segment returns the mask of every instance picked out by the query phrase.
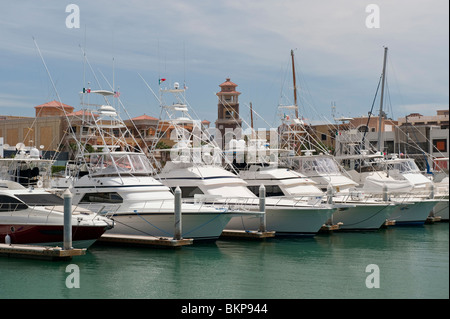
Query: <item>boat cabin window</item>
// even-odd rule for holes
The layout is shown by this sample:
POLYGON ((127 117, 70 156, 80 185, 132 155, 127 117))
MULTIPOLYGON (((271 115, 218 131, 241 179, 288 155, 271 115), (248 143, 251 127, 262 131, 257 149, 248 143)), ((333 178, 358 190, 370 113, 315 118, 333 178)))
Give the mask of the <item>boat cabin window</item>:
POLYGON ((15 197, 16 196, 25 203, 30 206, 52 206, 56 205, 60 206, 64 205, 64 199, 59 196, 55 194, 49 194, 15 194, 15 197))
MULTIPOLYGON (((198 187, 180 187, 182 194, 182 198, 194 198, 195 195, 200 194, 204 194, 200 188, 198 187)), ((175 192, 176 187, 171 187, 172 191, 175 192)))
POLYGON ((86 193, 80 201, 80 203, 108 203, 112 204, 123 203, 123 199, 118 193, 114 192, 105 192, 101 193, 86 193))
MULTIPOLYGON (((284 194, 280 187, 277 185, 264 185, 266 189, 266 195, 267 197, 276 196, 284 196, 284 194)), ((257 196, 259 196, 259 187, 261 186, 248 186, 248 189, 257 196)))
POLYGON ((13 197, 6 195, 0 195, 0 212, 23 210, 24 210, 28 208, 28 206, 19 200, 13 197))

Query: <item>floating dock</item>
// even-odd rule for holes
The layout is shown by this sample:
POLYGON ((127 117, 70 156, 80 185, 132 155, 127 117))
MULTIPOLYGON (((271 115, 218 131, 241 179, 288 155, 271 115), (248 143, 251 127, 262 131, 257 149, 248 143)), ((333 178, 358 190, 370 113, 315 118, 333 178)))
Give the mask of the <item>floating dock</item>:
POLYGON ((220 238, 224 238, 245 239, 262 239, 275 237, 275 231, 265 231, 263 232, 259 231, 255 231, 233 230, 223 230, 222 234, 221 234, 220 238))
POLYGON ((56 260, 70 260, 72 257, 77 256, 85 255, 87 249, 69 249, 65 250, 60 247, 42 246, 31 245, 13 244, 0 244, 0 256, 12 257, 33 259, 56 260))
POLYGON ((96 241, 100 243, 118 244, 136 246, 149 246, 158 247, 175 248, 179 247, 193 244, 193 239, 175 239, 167 237, 158 237, 139 235, 132 235, 110 234, 104 234, 96 241))

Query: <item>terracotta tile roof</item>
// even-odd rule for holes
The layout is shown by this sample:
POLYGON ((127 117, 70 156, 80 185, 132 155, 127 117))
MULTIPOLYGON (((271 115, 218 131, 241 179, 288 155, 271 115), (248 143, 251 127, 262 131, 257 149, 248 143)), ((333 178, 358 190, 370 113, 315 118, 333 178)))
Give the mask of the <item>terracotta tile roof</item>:
POLYGON ((61 103, 55 100, 54 100, 50 102, 49 102, 36 106, 35 107, 35 108, 50 107, 61 107, 62 104, 63 108, 70 108, 74 109, 75 108, 71 106, 63 103, 61 103))
POLYGON ((134 121, 145 120, 151 120, 158 121, 158 119, 154 117, 149 116, 145 114, 140 116, 130 119, 134 121))
POLYGON ((219 85, 219 87, 228 86, 232 86, 237 87, 238 85, 236 84, 231 81, 230 82, 230 78, 226 78, 226 81, 219 85))

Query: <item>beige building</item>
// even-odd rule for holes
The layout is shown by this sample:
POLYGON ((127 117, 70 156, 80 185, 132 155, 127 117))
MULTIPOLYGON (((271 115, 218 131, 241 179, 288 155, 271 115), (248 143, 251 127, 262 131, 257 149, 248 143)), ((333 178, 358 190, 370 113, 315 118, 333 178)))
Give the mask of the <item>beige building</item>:
MULTIPOLYGON (((435 116, 424 116, 418 113, 413 113, 404 117, 398 118, 398 121, 389 120, 385 120, 382 126, 384 130, 381 135, 382 144, 382 150, 386 153, 391 153, 404 154, 415 159, 417 163, 422 169, 426 165, 425 160, 429 161, 438 158, 447 158, 449 155, 449 135, 448 126, 449 110, 439 110, 435 116), (428 158, 424 155, 428 152, 428 158)), ((349 120, 346 124, 341 126, 336 137, 336 145, 335 147, 337 155, 348 154, 355 154, 361 146, 364 140, 364 149, 368 149, 372 146, 377 149, 378 139, 378 117, 373 122, 369 121, 367 133, 365 133, 367 118, 358 118, 349 120)))
POLYGON ((63 130, 62 123, 64 112, 73 112, 73 107, 54 101, 52 101, 35 107, 36 117, 0 116, 0 136, 4 138, 4 146, 6 150, 8 146, 15 147, 18 143, 22 143, 26 146, 34 146, 46 151, 54 151, 58 150, 63 134, 63 130))

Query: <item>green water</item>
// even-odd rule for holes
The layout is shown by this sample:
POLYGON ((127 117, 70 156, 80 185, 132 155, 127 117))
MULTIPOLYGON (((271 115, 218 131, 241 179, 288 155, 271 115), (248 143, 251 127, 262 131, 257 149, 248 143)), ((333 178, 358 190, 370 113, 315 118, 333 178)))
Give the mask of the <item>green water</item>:
POLYGON ((85 256, 74 257, 71 261, 40 261, 0 257, 0 299, 18 298, 111 299, 148 298, 157 299, 259 299, 362 298, 366 299, 391 298, 449 298, 449 223, 437 223, 420 227, 396 227, 375 232, 322 234, 310 239, 271 239, 263 241, 221 240, 214 243, 196 244, 175 250, 103 246, 98 244, 91 247, 85 256), (65 279, 73 273, 65 271, 68 264, 76 264, 79 269, 79 288, 67 288, 65 279), (365 269, 370 263, 379 267, 379 288, 367 288, 365 279, 372 274, 365 269))

